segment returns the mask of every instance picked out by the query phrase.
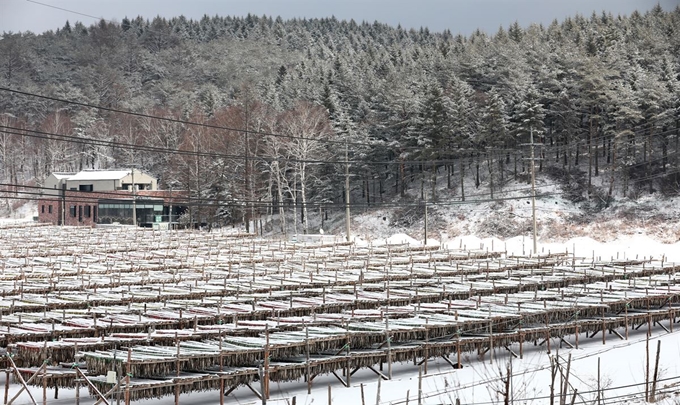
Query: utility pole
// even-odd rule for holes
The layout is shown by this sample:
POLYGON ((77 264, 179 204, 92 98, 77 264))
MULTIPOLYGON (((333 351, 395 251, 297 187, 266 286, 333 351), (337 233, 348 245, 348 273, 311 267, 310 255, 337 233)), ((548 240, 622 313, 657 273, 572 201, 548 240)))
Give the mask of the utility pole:
POLYGON ((172 211, 173 207, 172 205, 173 199, 173 195, 172 190, 173 188, 171 184, 170 187, 170 191, 169 210, 168 220, 169 224, 169 229, 172 229, 173 225, 172 224, 172 211))
POLYGON ((533 128, 534 127, 530 126, 530 133, 531 155, 530 162, 531 160, 531 186, 532 208, 533 234, 533 250, 534 254, 537 254, 537 228, 536 215, 535 180, 535 164, 534 147, 533 128))
POLYGON ((252 201, 251 202, 250 183, 249 156, 249 143, 248 118, 249 120, 248 111, 248 100, 246 97, 245 112, 245 165, 244 169, 245 173, 245 179, 246 197, 248 200, 246 204, 245 223, 246 221, 246 233, 250 232, 250 228, 251 212, 250 212, 252 201))
POLYGON ((132 171, 132 200, 133 198, 132 211, 133 225, 135 226, 137 225, 136 208, 136 187, 134 179, 134 172, 135 170, 133 166, 132 171))
POLYGON ((427 194, 427 190, 424 194, 424 245, 427 245, 428 241, 427 239, 428 233, 428 213, 427 194))
POLYGON ((61 225, 63 226, 65 225, 66 211, 66 181, 64 181, 64 182, 61 186, 61 212, 59 213, 61 218, 61 225))
POLYGON ((346 238, 349 243, 351 241, 350 230, 350 193, 349 184, 350 186, 349 177, 349 168, 348 147, 348 143, 346 139, 345 156, 345 161, 346 165, 345 170, 345 186, 346 208, 346 238))

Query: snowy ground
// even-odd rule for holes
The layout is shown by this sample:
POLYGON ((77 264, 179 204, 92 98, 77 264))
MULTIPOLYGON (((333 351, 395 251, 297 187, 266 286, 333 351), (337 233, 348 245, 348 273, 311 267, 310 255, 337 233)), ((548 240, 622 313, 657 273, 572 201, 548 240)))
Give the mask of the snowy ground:
MULTIPOLYGON (((547 352, 546 347, 525 343, 523 359, 515 359, 505 350, 496 350, 482 358, 472 353, 463 354, 464 369, 454 370, 441 359, 428 361, 428 373, 422 377, 422 404, 449 404, 460 398, 461 404, 488 404, 503 403, 504 380, 509 366, 512 370, 511 388, 513 404, 549 404, 551 378, 550 359, 558 356, 564 366, 570 354, 572 359, 568 396, 570 402, 575 388, 578 392, 575 403, 597 404, 641 403, 644 397, 646 328, 631 332, 628 340, 622 340, 609 333, 603 346, 601 333, 591 339, 581 334, 578 349, 572 349, 565 345, 560 348, 558 339, 551 340, 551 353, 547 352), (597 403, 598 359, 601 365, 599 379, 603 397, 597 403)), ((315 378, 311 394, 307 394, 306 382, 271 384, 270 404, 290 404, 295 396, 297 404, 329 404, 343 404, 396 404, 417 403, 419 379, 418 368, 411 363, 393 365, 392 381, 378 381, 377 376, 368 370, 361 370, 352 377, 351 387, 345 389, 332 375, 315 378)), ((539 243, 539 251, 567 251, 581 257, 623 258, 664 257, 671 262, 680 262, 680 244, 663 244, 645 235, 632 235, 605 243, 582 237, 559 243, 539 243)), ((649 342, 652 371, 658 341, 662 342, 657 389, 662 404, 680 403, 680 366, 676 359, 680 357, 680 327, 676 326, 671 334, 656 326, 649 342)), ((533 242, 527 237, 517 237, 504 240, 467 236, 448 239, 446 244, 452 248, 462 246, 508 252, 508 254, 529 254, 533 242)), ((181 396, 180 404, 219 404, 218 392, 205 392, 181 396)), ((240 387, 226 399, 226 404, 257 404, 262 403, 245 387, 240 387)), ((59 400, 53 400, 53 393, 49 389, 47 404, 74 404, 75 390, 60 390, 59 400)), ((400 242, 421 243, 405 234, 396 234, 385 240, 371 243, 400 242)), ((152 402, 158 405, 174 404, 174 397, 164 397, 152 402)), ((42 399, 42 389, 33 387, 32 391, 39 404, 42 399)), ((22 393, 16 404, 31 403, 27 393, 22 393)), ((559 390, 560 374, 555 379, 555 392, 559 390)), ((17 392, 19 386, 13 383, 9 393, 17 392)), ((81 404, 92 404, 94 400, 81 400, 81 404)), ((572 336, 566 339, 574 345, 576 339, 572 336)), ((514 344, 513 351, 518 354, 519 347, 514 344)), ((153 401, 137 401, 145 405, 153 401)), ((86 390, 82 389, 81 396, 86 396, 86 390)), ((439 243, 433 239, 427 243, 439 243)))
MULTIPOLYGON (((576 388, 576 404, 601 404, 642 403, 644 398, 646 329, 630 333, 629 340, 621 340, 614 335, 607 335, 604 346, 600 334, 591 339, 581 335, 578 349, 560 348, 557 338, 552 341, 550 354, 544 346, 525 344, 524 359, 512 359, 508 352, 498 350, 482 359, 471 353, 464 354, 464 369, 454 370, 441 359, 429 361, 428 373, 422 379, 423 404, 449 404, 460 398, 461 404, 484 404, 503 403, 503 383, 508 365, 512 367, 511 404, 549 404, 551 378, 550 359, 558 355, 564 365, 570 354, 572 359, 567 404, 576 388), (602 396, 597 402, 598 358, 601 364, 599 377, 602 396)), ((680 217, 680 204, 675 200, 642 199, 620 202, 616 208, 583 221, 583 211, 557 195, 538 199, 537 206, 539 229, 538 252, 568 252, 578 257, 610 259, 665 257, 666 261, 680 263, 680 226, 675 218, 680 217)), ((531 211, 528 199, 479 204, 475 208, 452 206, 437 207, 431 220, 428 244, 444 244, 452 248, 479 248, 516 254, 533 254, 530 226, 531 211), (505 239, 470 236, 491 234, 495 226, 499 234, 520 235, 505 239)), ((352 376, 351 388, 345 388, 332 376, 320 376, 314 380, 312 392, 308 396, 306 382, 272 384, 269 404, 290 404, 295 396, 297 404, 395 404, 418 403, 418 368, 412 364, 395 364, 392 380, 378 383, 377 375, 363 369, 352 376)), ((680 325, 676 325, 671 334, 656 326, 649 342, 652 371, 657 342, 661 342, 658 389, 662 404, 680 404, 680 361, 680 325)), ((419 244, 423 242, 422 220, 409 228, 395 225, 392 211, 374 211, 352 217, 356 243, 402 243, 419 244)), ((180 404, 219 404, 219 395, 216 391, 181 396, 180 404)), ((248 388, 240 387, 225 400, 227 404, 261 404, 248 388)), ((47 404, 74 404, 75 390, 60 390, 58 401, 49 390, 47 404)), ((37 215, 35 206, 28 205, 16 212, 12 221, 37 215)), ((152 402, 158 405, 174 404, 174 397, 164 397, 152 402)), ((32 403, 25 392, 14 404, 32 403)), ((42 399, 42 390, 34 387, 33 392, 39 404, 42 399)), ((9 393, 17 392, 19 385, 13 384, 9 393)), ((559 391, 560 377, 558 373, 555 392, 559 391)), ((93 404, 93 400, 81 400, 81 404, 93 404)), ((137 404, 149 404, 153 401, 138 401, 137 404)), ((566 339, 574 343, 574 336, 566 339)))

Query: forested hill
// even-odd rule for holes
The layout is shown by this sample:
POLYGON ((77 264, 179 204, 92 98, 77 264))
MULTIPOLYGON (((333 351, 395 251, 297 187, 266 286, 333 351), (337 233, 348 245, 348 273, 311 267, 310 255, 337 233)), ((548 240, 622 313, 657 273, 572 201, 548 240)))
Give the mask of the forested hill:
POLYGON ((501 198, 505 183, 527 179, 530 137, 536 144, 537 176, 562 181, 574 200, 626 198, 644 193, 677 193, 679 188, 678 137, 680 122, 680 7, 666 13, 659 6, 645 14, 576 16, 547 25, 501 27, 496 33, 477 32, 466 36, 351 21, 214 16, 195 21, 184 18, 126 19, 119 23, 102 21, 91 26, 66 23, 62 29, 40 35, 5 33, 0 42, 0 141, 1 175, 5 184, 40 184, 51 171, 69 171, 87 168, 138 167, 159 176, 162 186, 189 190, 203 204, 200 215, 234 222, 253 215, 275 214, 294 202, 304 218, 343 206, 347 147, 353 205, 366 206, 426 199, 436 204, 441 194, 464 202, 471 184, 476 197, 501 198))

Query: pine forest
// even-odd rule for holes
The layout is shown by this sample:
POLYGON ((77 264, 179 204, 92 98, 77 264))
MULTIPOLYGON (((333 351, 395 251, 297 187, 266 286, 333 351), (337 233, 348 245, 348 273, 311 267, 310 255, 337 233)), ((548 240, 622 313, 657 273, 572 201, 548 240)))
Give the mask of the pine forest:
POLYGON ((406 220, 419 214, 424 200, 430 205, 501 200, 528 195, 532 161, 540 184, 555 184, 569 200, 592 212, 607 210, 613 201, 652 195, 660 199, 680 193, 680 7, 668 12, 658 6, 649 12, 620 16, 608 14, 577 15, 546 25, 512 25, 490 33, 477 31, 468 36, 337 19, 284 19, 265 16, 154 19, 126 18, 119 22, 103 21, 90 25, 66 22, 62 28, 40 34, 4 32, 0 45, 0 168, 3 195, 24 198, 17 186, 32 186, 34 199, 50 172, 135 167, 155 175, 163 189, 186 190, 196 202, 191 211, 201 222, 223 225, 240 224, 258 218, 271 232, 310 231, 318 224, 342 227, 348 183, 352 210, 392 209, 406 220))

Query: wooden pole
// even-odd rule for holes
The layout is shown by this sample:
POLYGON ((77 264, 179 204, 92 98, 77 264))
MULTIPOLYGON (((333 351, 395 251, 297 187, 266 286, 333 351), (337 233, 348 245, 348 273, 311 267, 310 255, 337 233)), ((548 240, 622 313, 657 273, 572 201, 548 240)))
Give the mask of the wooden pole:
POLYGON ((510 363, 508 363, 507 368, 507 374, 505 382, 504 403, 504 405, 509 405, 510 393, 510 380, 511 376, 510 367, 510 363))
POLYGON ((75 385, 75 399, 76 405, 80 405, 80 393, 79 395, 80 387, 80 383, 78 378, 76 378, 75 385))
POLYGON ((568 384, 569 379, 571 360, 571 353, 569 353, 567 365, 562 393, 561 398, 561 404, 565 404, 566 402, 567 393, 569 382, 568 384))
POLYGON ((422 367, 419 367, 418 384, 418 405, 422 405, 422 393, 423 395, 422 388, 422 367))
POLYGON ((626 303, 624 311, 625 311, 625 318, 624 316, 625 322, 625 338, 627 341, 629 336, 628 325, 629 327, 628 320, 628 303, 626 303))
MULTIPOLYGON (((265 349, 264 356, 265 354, 264 363, 264 369, 263 373, 264 379, 264 386, 265 390, 262 394, 264 398, 269 399, 269 359, 270 351, 269 353, 270 340, 268 326, 268 324, 265 324, 265 349)), ((330 393, 330 387, 329 390, 330 393)))
POLYGON ((364 386, 362 382, 360 385, 361 400, 361 404, 364 405, 365 405, 365 401, 364 386))
POLYGON ((429 318, 426 318, 425 331, 425 347, 424 354, 425 358, 424 361, 424 373, 427 374, 428 370, 429 345, 429 327, 428 329, 429 322, 429 318))
POLYGON ((3 404, 7 404, 8 402, 9 389, 10 381, 10 370, 8 367, 6 370, 6 378, 4 395, 4 399, 3 404))
POLYGON ((125 405, 130 405, 130 386, 131 364, 131 348, 128 348, 128 352, 126 370, 126 375, 125 379, 126 383, 125 398, 125 405))
POLYGON ((575 403, 576 398, 578 389, 574 389, 573 396, 572 395, 571 405, 574 405, 575 403))
MULTIPOLYGON (((176 350, 177 357, 176 366, 176 376, 179 377, 180 375, 180 368, 181 370, 180 361, 180 343, 178 338, 178 334, 179 333, 175 332, 176 350)), ((174 393, 175 405, 179 405, 179 384, 175 383, 174 389, 174 393)), ((180 319, 181 317, 182 310, 180 307, 180 319)))
POLYGON ((43 405, 47 405, 47 380, 46 375, 43 375, 43 405))
POLYGON ((27 384, 31 382, 43 369, 48 363, 44 362, 40 369, 32 376, 29 379, 27 383, 24 379, 19 372, 17 367, 12 358, 8 354, 7 358, 11 365, 22 387, 7 404, 11 405, 21 393, 25 390, 29 396, 33 404, 36 405, 38 404, 29 389, 27 384))
POLYGON ((388 377, 391 381, 392 377, 392 365, 391 344, 391 337, 389 331, 389 319, 390 318, 386 317, 386 329, 387 349, 388 373, 388 377))
POLYGON ((79 377, 83 379, 86 384, 96 395, 98 399, 95 403, 94 405, 96 405, 101 402, 105 404, 106 405, 110 405, 107 399, 106 400, 106 395, 102 394, 89 380, 81 370, 77 367, 75 368, 77 377, 79 377))
POLYGON ((331 386, 329 383, 328 388, 328 405, 332 405, 332 397, 331 386))
POLYGON ((460 368, 461 365, 461 354, 460 339, 460 335, 458 335, 458 341, 456 346, 457 350, 457 363, 460 368))
POLYGON ((346 325, 347 330, 346 335, 346 354, 347 358, 346 365, 346 385, 349 389, 351 382, 351 359, 350 346, 351 338, 350 336, 348 322, 346 325))
POLYGON ((309 338, 308 327, 305 327, 305 343, 306 349, 305 347, 306 361, 305 368, 307 384, 307 388, 308 394, 311 394, 311 386, 312 384, 310 371, 310 367, 309 360, 310 362, 310 357, 309 338))
POLYGON ((658 369, 659 365, 660 351, 661 342, 659 339, 657 342, 657 348, 655 364, 654 373, 652 384, 650 399, 650 402, 656 402, 655 393, 656 395, 656 388, 658 376, 658 369))
POLYGON ((376 397, 376 405, 378 405, 380 404, 381 390, 381 383, 382 379, 379 375, 378 381, 376 397))
POLYGON ((575 328, 575 348, 578 349, 579 347, 579 325, 577 324, 575 328))
POLYGON ((646 344, 646 360, 645 379, 645 401, 649 401, 649 335, 647 335, 646 344))
MULTIPOLYGON (((220 330, 219 337, 220 337, 219 346, 220 355, 219 359, 220 365, 220 372, 223 372, 224 361, 223 356, 223 332, 224 331, 220 330)), ((224 405, 225 389, 225 383, 224 376, 220 373, 220 405, 224 405)))
POLYGON ((493 337, 492 326, 491 311, 491 307, 489 307, 489 346, 490 360, 490 364, 493 364, 493 337))
POLYGON ((551 374, 550 395, 550 405, 554 405, 554 399, 555 389, 554 391, 555 380, 557 372, 557 358, 555 357, 551 359, 551 374))
POLYGON ((602 400, 601 395, 601 367, 600 357, 598 357, 598 361, 597 378, 597 404, 600 405, 602 400))

